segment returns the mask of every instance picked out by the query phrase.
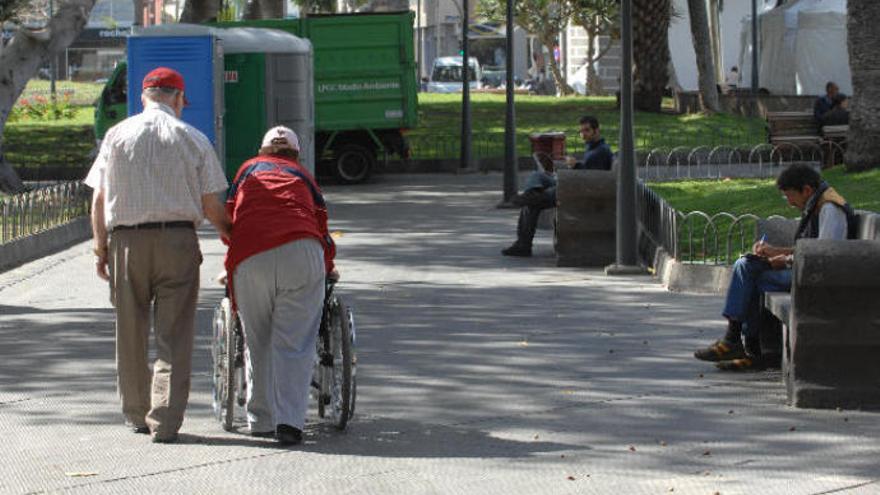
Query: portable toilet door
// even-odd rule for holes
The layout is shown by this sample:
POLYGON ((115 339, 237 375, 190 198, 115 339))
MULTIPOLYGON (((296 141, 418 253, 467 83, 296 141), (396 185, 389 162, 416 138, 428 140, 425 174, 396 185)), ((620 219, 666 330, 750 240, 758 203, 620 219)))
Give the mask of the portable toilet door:
POLYGON ((225 140, 227 148, 227 174, 232 177, 242 162, 256 155, 263 135, 269 129, 277 125, 287 126, 296 132, 300 142, 300 164, 314 174, 315 168, 312 46, 309 41, 278 29, 250 28, 216 28, 215 31, 224 47, 225 113, 225 140))
POLYGON ((185 25, 175 25, 176 29, 165 27, 158 29, 147 28, 128 38, 128 114, 133 115, 142 112, 142 82, 147 73, 160 66, 169 67, 181 73, 185 82, 185 94, 189 104, 184 109, 180 118, 204 133, 214 146, 218 157, 223 165, 225 154, 223 124, 224 102, 222 75, 223 65, 223 51, 215 36, 206 30, 194 31, 185 25), (204 34, 191 34, 197 32, 204 34))

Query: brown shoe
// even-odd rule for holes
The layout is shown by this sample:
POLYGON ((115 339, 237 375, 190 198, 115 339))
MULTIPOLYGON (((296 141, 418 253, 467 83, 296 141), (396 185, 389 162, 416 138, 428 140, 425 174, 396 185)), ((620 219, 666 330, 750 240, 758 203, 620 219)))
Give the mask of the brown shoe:
POLYGON ((745 357, 736 359, 720 361, 715 365, 719 370, 726 371, 761 371, 767 368, 761 358, 751 357, 745 357))
POLYGON ((732 360, 736 359, 745 358, 746 354, 742 344, 719 340, 708 347, 703 349, 699 349, 693 353, 696 358, 705 361, 715 362, 732 360))

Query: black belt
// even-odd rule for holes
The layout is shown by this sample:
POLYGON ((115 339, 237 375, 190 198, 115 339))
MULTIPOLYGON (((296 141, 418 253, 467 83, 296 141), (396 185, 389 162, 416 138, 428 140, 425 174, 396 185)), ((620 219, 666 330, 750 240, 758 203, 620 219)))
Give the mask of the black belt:
POLYGON ((118 225, 113 227, 112 231, 123 230, 159 229, 172 228, 183 228, 194 229, 194 225, 193 222, 187 221, 171 221, 167 222, 150 222, 133 225, 118 225))

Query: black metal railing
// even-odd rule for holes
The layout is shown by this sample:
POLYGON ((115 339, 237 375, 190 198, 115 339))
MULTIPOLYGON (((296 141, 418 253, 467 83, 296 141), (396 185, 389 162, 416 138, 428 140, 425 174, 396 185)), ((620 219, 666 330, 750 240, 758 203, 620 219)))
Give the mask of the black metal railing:
POLYGON ((28 192, 0 198, 0 244, 6 243, 18 238, 33 234, 68 222, 78 217, 88 214, 90 205, 90 189, 80 182, 69 182, 40 188, 28 192))

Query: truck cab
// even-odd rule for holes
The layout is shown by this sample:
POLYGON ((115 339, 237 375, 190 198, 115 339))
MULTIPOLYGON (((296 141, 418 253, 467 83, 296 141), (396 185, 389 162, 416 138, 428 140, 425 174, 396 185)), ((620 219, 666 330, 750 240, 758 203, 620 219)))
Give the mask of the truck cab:
POLYGON ((105 85, 100 96, 96 102, 94 118, 95 124, 95 135, 98 148, 107 130, 127 116, 127 63, 122 61, 117 64, 105 85))

